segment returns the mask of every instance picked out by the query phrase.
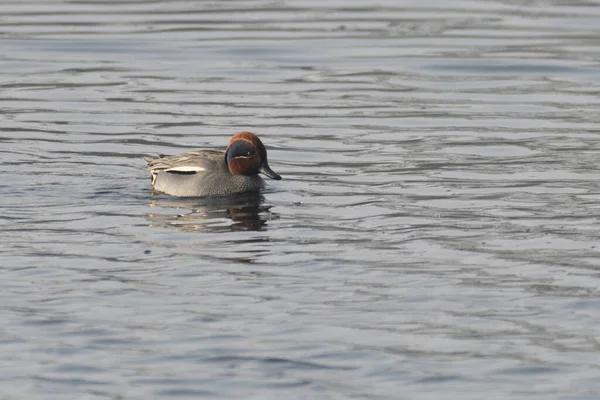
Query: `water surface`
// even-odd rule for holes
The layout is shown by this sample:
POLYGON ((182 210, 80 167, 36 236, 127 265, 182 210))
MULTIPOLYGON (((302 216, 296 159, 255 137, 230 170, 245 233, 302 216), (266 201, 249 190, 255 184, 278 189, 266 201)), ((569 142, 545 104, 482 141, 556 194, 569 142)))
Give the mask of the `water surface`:
POLYGON ((0 321, 0 392, 5 398, 168 399, 176 398, 561 399, 597 399, 600 395, 599 205, 600 101, 600 3, 593 1, 409 1, 205 1, 84 2, 56 0, 0 3, 0 321), (258 133, 268 148, 270 166, 284 177, 261 195, 227 199, 179 199, 153 193, 141 156, 203 148, 223 148, 239 129, 258 133))

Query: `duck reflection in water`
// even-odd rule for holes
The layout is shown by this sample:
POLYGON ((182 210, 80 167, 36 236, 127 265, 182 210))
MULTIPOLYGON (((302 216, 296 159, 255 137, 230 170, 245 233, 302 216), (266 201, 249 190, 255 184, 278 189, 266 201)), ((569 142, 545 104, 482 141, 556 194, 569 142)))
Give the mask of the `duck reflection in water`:
POLYGON ((151 207, 161 208, 165 211, 146 214, 152 222, 150 226, 175 227, 187 232, 216 232, 239 231, 255 231, 265 229, 268 221, 276 217, 269 211, 272 206, 264 204, 264 197, 257 193, 251 193, 233 196, 213 198, 178 198, 170 197, 158 192, 153 192, 154 198, 150 204, 151 207), (175 210, 169 214, 168 209, 175 210))

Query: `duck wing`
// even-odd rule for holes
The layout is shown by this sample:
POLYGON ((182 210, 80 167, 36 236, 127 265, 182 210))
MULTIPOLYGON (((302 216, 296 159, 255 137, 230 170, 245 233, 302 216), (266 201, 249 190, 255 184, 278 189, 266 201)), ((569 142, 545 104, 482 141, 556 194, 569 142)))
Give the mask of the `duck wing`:
POLYGON ((144 157, 150 172, 155 174, 161 171, 172 173, 187 174, 193 174, 208 170, 213 170, 221 168, 224 161, 224 152, 215 150, 203 150, 199 151, 189 152, 174 156, 168 156, 162 155, 156 158, 150 157, 144 157))

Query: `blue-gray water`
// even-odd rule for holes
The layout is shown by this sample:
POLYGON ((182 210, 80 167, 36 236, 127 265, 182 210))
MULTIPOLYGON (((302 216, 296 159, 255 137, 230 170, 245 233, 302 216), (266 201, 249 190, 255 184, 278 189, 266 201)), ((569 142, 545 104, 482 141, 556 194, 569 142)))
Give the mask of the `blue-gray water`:
POLYGON ((183 398, 308 399, 599 399, 600 395, 600 6, 600 1, 395 1, 129 1, 1 1, 0 7, 0 399, 166 399, 183 398), (261 196, 223 200, 179 199, 153 194, 141 156, 205 148, 223 149, 232 134, 242 129, 256 132, 267 145, 271 167, 284 177, 261 196))

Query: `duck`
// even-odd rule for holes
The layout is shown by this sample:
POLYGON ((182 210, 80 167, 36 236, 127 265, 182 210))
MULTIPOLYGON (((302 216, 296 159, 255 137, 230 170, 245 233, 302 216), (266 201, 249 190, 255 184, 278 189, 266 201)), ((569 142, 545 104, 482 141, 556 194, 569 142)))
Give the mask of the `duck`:
POLYGON ((230 195, 254 192, 259 192, 265 185, 264 180, 257 174, 261 173, 274 180, 283 179, 269 167, 266 150, 261 140, 254 133, 244 131, 236 134, 232 137, 225 151, 211 150, 201 150, 188 152, 173 156, 144 157, 152 178, 152 185, 155 191, 178 197, 197 197, 230 195))

